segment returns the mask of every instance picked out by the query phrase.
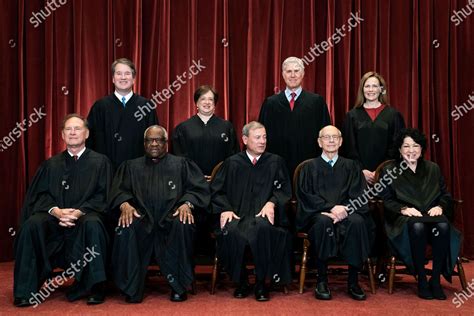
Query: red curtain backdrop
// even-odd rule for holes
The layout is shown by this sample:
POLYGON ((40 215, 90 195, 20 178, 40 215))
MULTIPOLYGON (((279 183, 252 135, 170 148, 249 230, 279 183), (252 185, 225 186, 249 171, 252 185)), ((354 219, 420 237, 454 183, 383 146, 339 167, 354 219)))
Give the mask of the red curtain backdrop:
POLYGON ((112 92, 110 65, 115 58, 128 57, 136 63, 138 70, 135 92, 150 98, 158 92, 165 98, 167 88, 172 87, 172 92, 156 109, 161 124, 171 131, 179 123, 196 113, 191 94, 201 84, 214 84, 221 95, 216 114, 232 121, 238 130, 248 121, 256 119, 264 98, 284 88, 280 67, 283 60, 292 55, 307 58, 304 88, 319 93, 326 99, 334 125, 340 126, 345 114, 353 105, 360 77, 369 70, 376 70, 386 78, 391 104, 402 112, 408 125, 422 129, 429 139, 428 157, 441 165, 449 188, 455 197, 464 200, 463 213, 458 213, 456 224, 464 233, 464 255, 474 256, 473 174, 474 138, 471 133, 474 121, 474 111, 465 112, 459 106, 474 104, 473 56, 474 10, 467 0, 218 0, 48 0, 1 0, 0 17, 1 71, 6 77, 1 81, 0 130, 1 191, 0 260, 11 260, 13 240, 18 231, 18 218, 24 195, 32 176, 41 162, 64 149, 58 126, 63 116, 73 111, 86 115, 95 100, 112 92), (190 75, 189 69, 194 63, 202 68, 196 75, 190 75), (177 78, 187 70, 187 76, 177 78))

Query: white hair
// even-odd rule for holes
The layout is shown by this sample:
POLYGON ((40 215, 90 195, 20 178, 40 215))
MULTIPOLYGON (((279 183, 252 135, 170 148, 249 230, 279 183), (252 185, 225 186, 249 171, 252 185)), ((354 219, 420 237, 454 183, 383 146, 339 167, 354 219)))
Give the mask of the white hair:
POLYGON ((282 71, 284 71, 286 66, 291 63, 297 64, 297 65, 304 73, 304 64, 302 60, 302 59, 292 56, 285 59, 282 64, 282 71))

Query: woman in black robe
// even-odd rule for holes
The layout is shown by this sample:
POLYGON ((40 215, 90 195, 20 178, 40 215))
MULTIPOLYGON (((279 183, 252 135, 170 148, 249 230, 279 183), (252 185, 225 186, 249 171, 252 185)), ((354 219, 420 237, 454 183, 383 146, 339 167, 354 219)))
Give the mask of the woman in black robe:
POLYGON ((405 125, 402 115, 394 108, 388 105, 389 102, 385 80, 377 72, 369 71, 361 79, 354 108, 347 113, 342 129, 344 141, 342 146, 343 156, 350 159, 358 161, 363 172, 364 176, 369 184, 373 184, 375 174, 375 170, 380 163, 390 158, 389 151, 393 143, 393 138, 405 125))
POLYGON ((417 276, 418 284, 418 297, 425 299, 434 299, 445 300, 446 296, 440 284, 440 277, 442 273, 449 282, 459 251, 461 238, 459 233, 450 223, 448 219, 452 219, 452 196, 447 192, 444 180, 438 165, 422 158, 426 148, 426 137, 415 129, 403 129, 396 138, 393 147, 398 149, 400 156, 397 161, 384 168, 382 177, 390 173, 394 182, 389 182, 381 194, 384 201, 385 217, 385 226, 390 245, 411 272, 417 276), (432 277, 428 283, 425 268, 425 252, 427 244, 431 244, 433 260, 432 277), (392 172, 399 164, 403 170, 394 176, 392 172))
POLYGON ((218 93, 211 86, 205 85, 198 88, 194 94, 194 101, 197 107, 198 113, 187 120, 179 124, 175 129, 173 133, 173 153, 178 156, 183 156, 192 160, 198 165, 208 180, 215 165, 241 150, 232 123, 214 115, 215 109, 218 99, 218 93))
MULTIPOLYGON (((218 99, 218 94, 212 86, 204 85, 198 88, 194 94, 194 100, 198 113, 185 121, 177 125, 173 133, 173 153, 178 156, 182 156, 190 159, 198 165, 207 180, 209 180, 213 169, 218 163, 224 160, 228 157, 240 151, 240 146, 232 123, 214 115, 215 109, 218 99)), ((211 230, 213 219, 206 211, 197 213, 196 220, 197 225, 196 250, 197 254, 211 254, 215 250, 208 246, 213 244, 209 234, 211 230)))

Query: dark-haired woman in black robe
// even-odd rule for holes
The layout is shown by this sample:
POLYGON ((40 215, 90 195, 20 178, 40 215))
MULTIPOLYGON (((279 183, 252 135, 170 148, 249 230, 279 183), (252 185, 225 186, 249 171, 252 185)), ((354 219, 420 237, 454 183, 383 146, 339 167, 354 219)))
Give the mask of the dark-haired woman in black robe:
POLYGON ((383 176, 399 164, 403 166, 404 171, 397 175, 381 194, 384 201, 385 217, 385 226, 391 246, 410 271, 417 276, 418 284, 418 297, 425 299, 434 299, 445 300, 446 296, 440 284, 440 277, 442 273, 449 282, 460 247, 460 233, 453 227, 448 219, 452 219, 452 199, 446 188, 439 166, 433 162, 422 159, 426 145, 426 138, 417 129, 403 129, 393 144, 399 149, 400 155, 399 161, 384 167, 383 176), (428 243, 432 245, 433 266, 431 279, 428 283, 425 268, 425 251, 428 243))
MULTIPOLYGON (((240 151, 239 143, 232 123, 214 115, 215 109, 218 99, 218 93, 212 86, 205 85, 199 87, 194 94, 194 101, 196 105, 198 113, 187 120, 177 125, 173 133, 173 151, 175 155, 187 157, 195 162, 199 167, 208 181, 213 169, 218 163, 224 160, 228 157, 240 151)), ((212 219, 206 211, 197 213, 196 221, 197 224, 196 249, 197 254, 210 254, 214 252, 214 248, 208 246, 214 244, 210 238, 210 233, 212 225, 212 219)))
POLYGON ((228 157, 240 151, 240 147, 232 123, 214 115, 215 110, 215 106, 218 100, 218 93, 211 87, 206 85, 200 87, 195 91, 194 100, 197 107, 198 113, 187 120, 177 125, 173 133, 173 152, 175 155, 187 157, 195 162, 200 168, 208 180, 214 167, 220 162, 224 160, 228 157))

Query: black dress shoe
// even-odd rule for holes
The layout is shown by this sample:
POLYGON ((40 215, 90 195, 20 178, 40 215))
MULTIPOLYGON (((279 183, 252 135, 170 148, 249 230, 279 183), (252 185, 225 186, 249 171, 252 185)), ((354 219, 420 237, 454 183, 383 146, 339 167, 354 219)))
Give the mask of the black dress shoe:
POLYGON ((170 300, 173 302, 182 302, 187 300, 187 296, 186 292, 184 292, 181 294, 180 294, 173 290, 171 290, 170 300))
POLYGON ((21 298, 16 298, 15 296, 14 301, 14 305, 17 307, 26 307, 34 305, 32 304, 27 300, 29 299, 21 298))
POLYGON ((429 285, 426 281, 421 283, 419 281, 418 288, 418 297, 419 297, 423 299, 430 300, 434 298, 429 285))
POLYGON ((348 286, 348 294, 355 300, 364 300, 366 299, 366 295, 362 288, 357 284, 353 284, 348 286))
POLYGON ((440 283, 438 282, 432 282, 432 278, 429 283, 429 284, 431 291, 433 297, 438 300, 446 300, 447 298, 444 292, 440 283))
POLYGON ((237 288, 235 290, 233 296, 236 298, 240 298, 238 299, 244 298, 248 296, 249 289, 249 285, 247 281, 246 281, 238 284, 237 288))
POLYGON ((332 298, 332 296, 328 286, 328 283, 326 282, 318 282, 314 291, 315 293, 315 298, 321 300, 331 300, 332 298))
POLYGON ((93 305, 102 304, 105 300, 105 294, 103 293, 97 293, 97 292, 89 295, 86 302, 87 302, 87 305, 93 305))
POLYGON ((105 300, 105 282, 103 282, 93 286, 88 297, 87 298, 87 305, 95 305, 103 303, 105 300))
POLYGON ((255 296, 256 300, 260 302, 267 301, 270 299, 269 294, 268 288, 266 287, 264 282, 257 282, 256 286, 255 287, 255 296))

